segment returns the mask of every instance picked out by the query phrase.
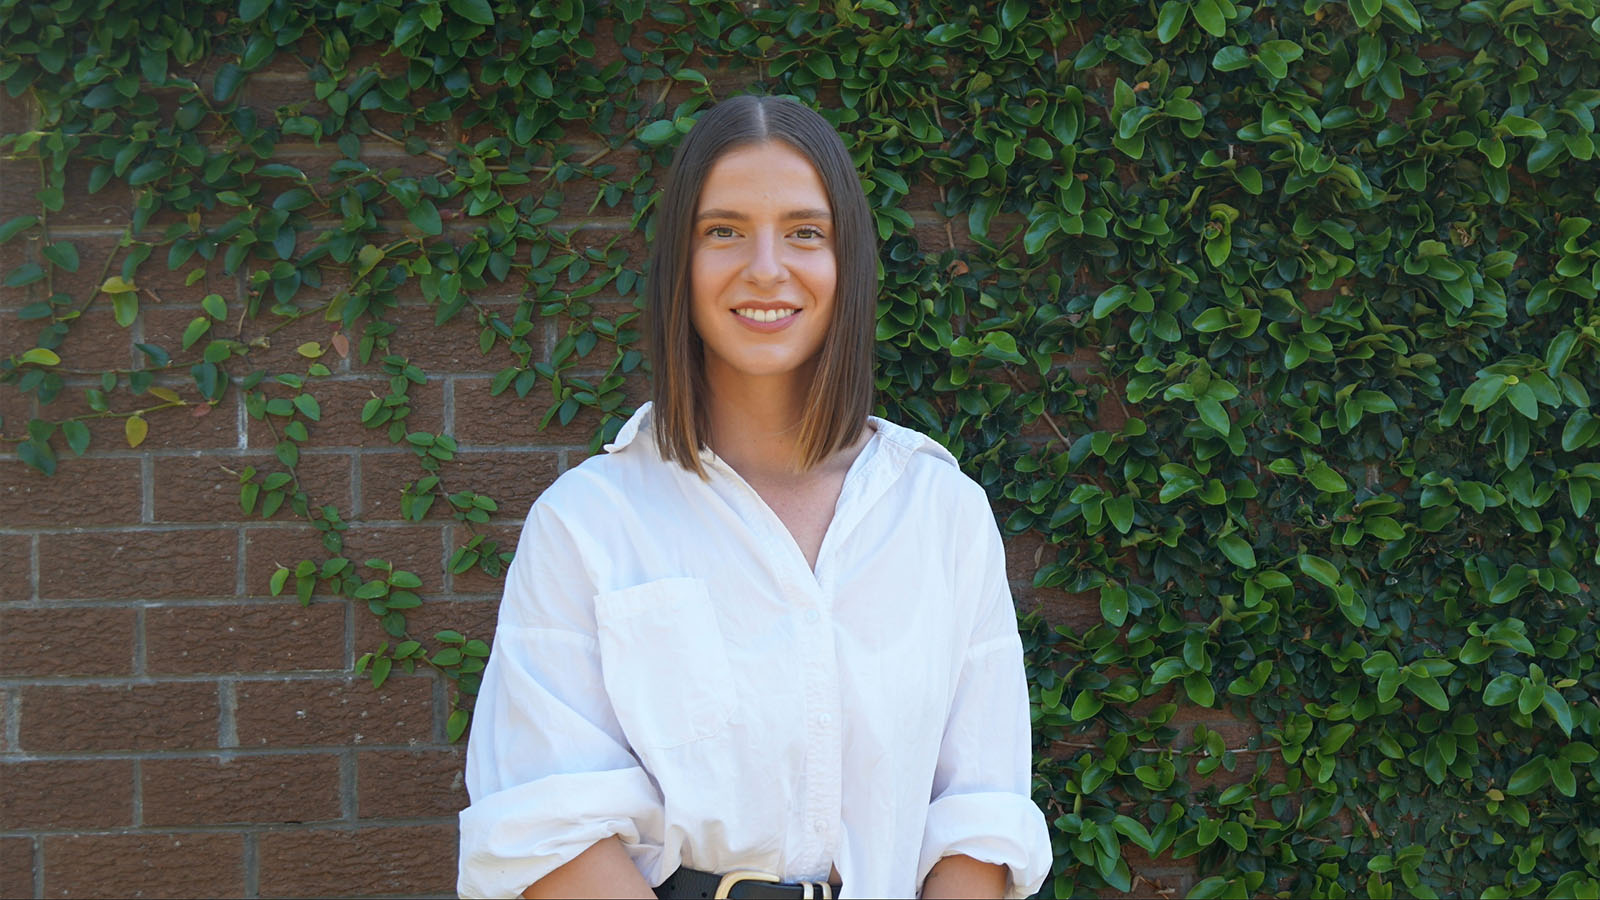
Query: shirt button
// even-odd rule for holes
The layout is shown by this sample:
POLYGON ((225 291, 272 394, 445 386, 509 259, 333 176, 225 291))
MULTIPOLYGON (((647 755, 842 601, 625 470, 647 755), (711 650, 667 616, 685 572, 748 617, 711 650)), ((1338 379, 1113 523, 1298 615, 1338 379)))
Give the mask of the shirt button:
POLYGON ((826 727, 831 725, 833 720, 832 714, 824 713, 817 718, 820 725, 826 727))
POLYGON ((805 617, 805 622, 813 624, 819 620, 819 613, 814 609, 806 610, 805 617))
POLYGON ((820 819, 813 819, 811 822, 811 827, 814 832, 821 832, 824 828, 824 822, 820 819))

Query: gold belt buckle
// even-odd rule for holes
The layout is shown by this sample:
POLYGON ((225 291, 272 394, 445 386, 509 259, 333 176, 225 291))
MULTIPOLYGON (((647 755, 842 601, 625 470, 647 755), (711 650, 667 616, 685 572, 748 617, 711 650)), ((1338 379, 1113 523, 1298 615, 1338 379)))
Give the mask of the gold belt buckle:
POLYGON ((736 870, 723 875, 714 894, 715 900, 725 900, 729 897, 731 889, 740 882, 749 881, 780 883, 781 879, 774 875, 754 870, 736 870))

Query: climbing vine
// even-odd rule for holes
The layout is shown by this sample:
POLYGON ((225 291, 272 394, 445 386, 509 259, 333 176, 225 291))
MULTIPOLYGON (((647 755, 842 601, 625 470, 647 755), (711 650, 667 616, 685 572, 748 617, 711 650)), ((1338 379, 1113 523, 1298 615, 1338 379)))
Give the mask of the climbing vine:
POLYGON ((0 445, 45 475, 94 449, 90 421, 120 418, 125 445, 230 400, 272 436, 273 460, 236 472, 243 516, 308 520, 327 554, 273 572, 270 592, 340 596, 369 608, 389 638, 357 662, 377 686, 396 668, 435 667, 457 688, 448 735, 462 735, 489 645, 454 630, 413 635, 408 618, 443 575, 345 555, 345 535, 363 523, 301 485, 301 450, 317 444, 332 375, 361 371, 388 384, 359 405, 361 426, 414 456, 414 474, 396 487, 405 521, 445 509, 462 527, 446 569, 500 575, 511 555, 484 527, 501 507, 456 469, 456 436, 412 426, 412 390, 431 378, 396 339, 406 303, 426 303, 436 324, 470 322, 494 395, 522 398, 549 425, 588 427, 593 452, 626 420, 646 378, 637 319, 652 202, 676 140, 711 102, 742 90, 790 94, 816 106, 845 133, 874 211, 882 252, 877 381, 883 414, 933 434, 989 489, 1010 539, 1039 548, 1035 589, 1098 605, 1098 622, 1081 628, 1024 617, 1038 754, 1036 794, 1054 826, 1054 896, 1157 890, 1157 869, 1195 866, 1194 896, 1600 896, 1600 674, 1595 667, 1600 423, 1589 389, 1600 382, 1599 17, 1593 0, 1358 0, 1250 6, 1223 0, 651 4, 630 0, 145 3, 0 1, 0 84, 32 113, 0 137, 6 180, 38 179, 0 218, 7 331, 37 330, 0 361, 0 390, 30 398, 34 415, 0 422, 0 445), (109 310, 141 364, 108 370, 75 364, 68 339, 88 314, 109 310), (120 237, 95 247, 51 228, 72 197, 121 208, 120 237), (160 344, 135 337, 152 301, 193 311, 180 337, 160 344), (272 336, 305 320, 332 336, 274 354, 272 336), (256 90, 287 73, 296 92, 256 90))

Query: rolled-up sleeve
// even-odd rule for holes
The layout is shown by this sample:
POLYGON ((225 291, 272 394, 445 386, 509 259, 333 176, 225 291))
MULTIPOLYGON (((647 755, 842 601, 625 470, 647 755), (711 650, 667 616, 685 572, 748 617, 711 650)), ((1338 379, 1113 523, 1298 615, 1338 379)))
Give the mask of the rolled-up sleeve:
POLYGON ((583 562, 583 548, 548 508, 537 504, 528 518, 507 576, 492 653, 480 687, 467 752, 466 783, 471 803, 460 815, 459 894, 464 897, 517 897, 527 887, 606 837, 618 835, 641 871, 653 870, 662 845, 663 805, 657 789, 629 749, 603 688, 592 610, 594 586, 583 562))
POLYGON ((1007 897, 1023 898, 1037 891, 1051 870, 1052 851, 1044 816, 1031 798, 1032 744, 1022 649, 1004 566, 1004 552, 997 529, 992 531, 984 554, 980 611, 962 665, 939 753, 930 806, 926 818, 917 875, 918 886, 941 858, 958 854, 1009 868, 1007 897))

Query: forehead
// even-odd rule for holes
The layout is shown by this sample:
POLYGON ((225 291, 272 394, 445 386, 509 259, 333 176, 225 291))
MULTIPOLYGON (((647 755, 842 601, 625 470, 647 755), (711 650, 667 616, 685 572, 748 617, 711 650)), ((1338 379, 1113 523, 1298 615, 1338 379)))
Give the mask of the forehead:
POLYGON ((770 141, 736 148, 725 153, 713 163, 702 186, 698 209, 718 208, 745 211, 759 211, 763 209, 829 209, 826 188, 819 173, 806 156, 786 143, 770 141))

